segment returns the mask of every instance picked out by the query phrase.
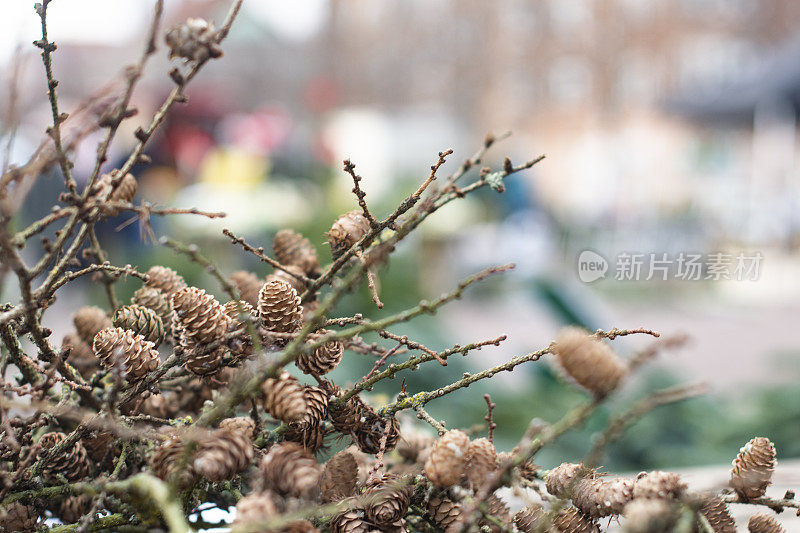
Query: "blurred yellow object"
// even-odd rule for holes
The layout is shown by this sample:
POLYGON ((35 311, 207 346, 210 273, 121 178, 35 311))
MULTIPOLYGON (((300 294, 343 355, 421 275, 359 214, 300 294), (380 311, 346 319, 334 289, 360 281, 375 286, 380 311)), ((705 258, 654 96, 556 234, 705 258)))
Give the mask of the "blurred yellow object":
POLYGON ((233 147, 218 146, 208 152, 200 165, 198 182, 207 184, 220 185, 236 188, 252 188, 265 180, 268 175, 270 168, 269 160, 265 157, 251 152, 233 147))

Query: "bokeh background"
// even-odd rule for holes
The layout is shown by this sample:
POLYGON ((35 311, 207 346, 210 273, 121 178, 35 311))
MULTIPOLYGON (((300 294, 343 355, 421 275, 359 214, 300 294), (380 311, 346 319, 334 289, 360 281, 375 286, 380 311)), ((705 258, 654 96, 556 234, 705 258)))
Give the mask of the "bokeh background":
MULTIPOLYGON (((712 386, 709 396, 662 409, 636 425, 604 458, 610 469, 630 469, 725 464, 752 435, 771 436, 782 460, 800 456, 800 339, 795 328, 800 317, 800 177, 797 114, 800 103, 800 3, 794 0, 305 0, 248 0, 224 47, 225 57, 207 66, 188 89, 189 103, 176 109, 148 150, 153 165, 136 169, 141 198, 161 207, 194 207, 229 213, 222 221, 189 216, 151 220, 154 233, 198 244, 228 272, 245 267, 264 276, 269 270, 225 241, 223 226, 268 249, 275 230, 288 226, 310 236, 327 262, 324 232, 339 214, 357 207, 341 163, 346 156, 355 162, 374 212, 385 214, 425 177, 439 150, 454 148, 446 173, 479 148, 486 133, 514 132, 484 162, 497 166, 507 154, 515 163, 545 153, 546 161, 512 179, 502 196, 491 191, 453 204, 426 223, 379 274, 385 309, 377 312, 365 291, 348 298, 340 311, 382 316, 453 288, 459 279, 485 266, 515 261, 518 270, 477 288, 436 315, 395 328, 437 349, 507 334, 506 343, 406 377, 409 392, 430 389, 520 353, 546 346, 565 323, 605 329, 643 326, 690 337, 685 347, 662 355, 583 429, 564 436, 556 453, 542 452, 541 463, 580 458, 611 412, 655 386, 703 380, 712 386), (762 254, 758 280, 615 280, 613 265, 605 278, 589 284, 578 279, 578 254, 589 248, 611 261, 620 253, 762 254)), ((118 91, 123 67, 137 59, 153 6, 140 0, 58 0, 48 10, 62 107, 69 111, 118 91)), ((32 1, 3 2, 0 24, 0 165, 24 162, 41 141, 49 116, 42 65, 32 44, 40 32, 32 1)), ((485 392, 495 400, 499 447, 513 447, 533 415, 550 422, 582 399, 544 362, 524 366, 429 405, 431 413, 453 427, 483 424, 485 392)), ((155 243, 140 222, 123 215, 104 224, 100 238, 117 264, 175 264, 191 281, 221 293, 207 273, 155 243)), ((112 169, 133 145, 133 129, 146 121, 172 87, 166 51, 162 45, 133 97, 140 114, 124 124, 107 167, 112 169)), ((69 313, 80 301, 103 302, 102 286, 88 283, 66 289, 47 317, 58 337, 69 329, 69 313)), ((165 27, 194 15, 221 21, 228 1, 167 1, 165 27)), ((55 173, 37 180, 18 223, 34 220, 55 201, 62 182, 55 173)), ((98 135, 91 133, 77 149, 76 176, 85 180, 93 162, 98 135)), ((345 382, 366 372, 374 362, 352 353, 332 377, 345 382)), ((615 347, 626 357, 650 343, 646 338, 616 340, 615 347)), ((395 382, 375 389, 377 401, 398 390, 395 382)), ((119 287, 129 295, 137 287, 132 281, 119 287)))

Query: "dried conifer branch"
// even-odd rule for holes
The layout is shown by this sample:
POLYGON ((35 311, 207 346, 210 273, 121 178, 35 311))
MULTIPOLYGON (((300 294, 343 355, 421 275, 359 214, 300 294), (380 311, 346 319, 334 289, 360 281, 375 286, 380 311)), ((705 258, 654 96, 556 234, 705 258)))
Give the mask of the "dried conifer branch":
POLYGON ((355 165, 348 159, 343 160, 343 170, 349 174, 354 182, 354 186, 352 192, 356 195, 359 206, 360 206, 365 217, 373 228, 377 225, 377 222, 372 214, 369 210, 365 198, 366 194, 360 187, 360 182, 363 178, 355 173, 355 165))
POLYGON ((487 415, 483 418, 487 421, 488 433, 488 438, 490 442, 493 442, 493 437, 494 431, 497 426, 493 421, 492 413, 494 408, 496 407, 496 404, 492 402, 491 398, 489 394, 484 394, 484 399, 487 404, 487 415))
POLYGON ((417 406, 413 408, 415 409, 417 418, 423 420, 432 426, 437 432, 440 436, 444 434, 447 430, 445 426, 441 423, 433 418, 422 406, 417 406))
POLYGON ((228 229, 222 229, 223 234, 230 238, 233 243, 239 245, 244 249, 257 257, 262 261, 270 265, 274 268, 282 271, 307 285, 314 281, 290 268, 288 265, 282 265, 275 260, 264 254, 263 248, 255 248, 245 242, 244 239, 237 237, 228 229))

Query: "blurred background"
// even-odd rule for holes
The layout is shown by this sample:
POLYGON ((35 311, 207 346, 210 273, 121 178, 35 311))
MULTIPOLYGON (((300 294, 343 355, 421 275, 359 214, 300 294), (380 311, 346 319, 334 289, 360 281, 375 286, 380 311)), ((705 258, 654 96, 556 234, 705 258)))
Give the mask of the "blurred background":
MULTIPOLYGON (((134 171, 140 181, 139 198, 161 207, 191 207, 229 213, 227 218, 176 217, 151 220, 154 233, 198 244, 228 273, 243 267, 264 276, 269 270, 225 241, 223 226, 268 249, 273 235, 282 226, 300 230, 318 246, 323 263, 331 258, 323 235, 337 215, 357 207, 341 162, 346 157, 355 162, 373 212, 385 215, 426 177, 438 151, 455 149, 444 175, 479 148, 486 133, 514 132, 483 161, 496 167, 507 154, 515 164, 545 153, 545 161, 511 179, 504 195, 490 191, 456 202, 429 220, 380 273, 380 291, 387 308, 376 311, 366 290, 346 300, 340 311, 381 317, 452 288, 458 280, 489 264, 516 262, 517 271, 486 283, 434 316, 395 328, 437 349, 508 334, 510 340, 442 366, 406 375, 409 393, 434 388, 472 371, 547 345, 563 325, 573 323, 592 329, 648 327, 667 335, 688 334, 685 347, 662 355, 583 430, 565 435, 557 452, 538 455, 541 464, 582 457, 611 413, 654 387, 689 381, 707 381, 713 390, 707 397, 664 408, 644 420, 608 452, 607 467, 625 469, 725 464, 752 435, 771 436, 782 459, 800 456, 800 341, 794 328, 800 315, 800 177, 797 115, 800 104, 800 3, 794 0, 368 0, 248 0, 224 47, 225 57, 208 65, 188 88, 189 103, 174 110, 147 151, 154 163, 134 171), (590 283, 580 281, 578 256, 590 249, 608 262, 606 276, 590 283), (677 257, 695 253, 705 258, 696 279, 680 279, 677 257), (761 257, 756 274, 736 279, 736 257, 761 257), (623 255, 643 257, 641 276, 618 275, 623 255), (670 261, 666 275, 649 275, 654 257, 670 261), (717 254, 726 259, 726 276, 705 260, 717 254)), ((54 57, 62 109, 70 112, 118 92, 124 67, 138 58, 153 6, 140 0, 58 0, 49 7, 50 37, 60 46, 54 57)), ((42 64, 31 42, 41 35, 32 2, 5 2, 0 27, 0 164, 22 164, 40 143, 50 118, 42 64)), ((484 424, 484 393, 495 400, 500 448, 512 448, 533 415, 551 422, 582 399, 545 361, 525 366, 428 406, 451 427, 484 424)), ((173 264, 191 281, 223 294, 207 273, 155 243, 139 220, 123 215, 105 223, 100 239, 116 264, 173 264)), ((172 87, 166 50, 162 45, 133 96, 139 115, 124 123, 108 162, 109 171, 129 153, 135 127, 145 123, 172 87)), ((58 338, 67 332, 75 301, 104 302, 101 284, 66 288, 47 317, 58 338)), ((21 226, 41 216, 56 199, 63 182, 56 172, 37 180, 17 223, 21 226)), ((196 15, 220 22, 229 2, 169 0, 163 28, 196 15)), ((88 133, 76 150, 76 177, 87 179, 100 133, 88 133)), ((332 375, 341 385, 369 370, 374 362, 354 353, 332 375)), ((652 342, 643 337, 613 343, 627 357, 652 342)), ((376 389, 375 402, 387 401, 400 383, 376 389)), ((129 296, 138 286, 132 280, 119 288, 129 296)))

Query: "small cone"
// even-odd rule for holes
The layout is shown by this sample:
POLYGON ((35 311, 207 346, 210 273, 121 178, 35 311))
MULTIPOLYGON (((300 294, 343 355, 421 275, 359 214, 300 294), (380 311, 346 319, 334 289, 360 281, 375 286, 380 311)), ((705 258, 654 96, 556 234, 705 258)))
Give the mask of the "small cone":
POLYGON ((302 426, 307 426, 318 425, 327 416, 328 406, 328 396, 326 392, 319 387, 305 386, 303 389, 303 394, 306 406, 306 411, 298 423, 302 426))
POLYGON ((600 529, 596 522, 580 513, 575 507, 569 507, 560 510, 553 521, 553 525, 556 531, 560 533, 600 533, 600 529))
POLYGON ((758 514, 751 517, 748 522, 748 530, 752 533, 785 533, 785 530, 775 518, 767 514, 758 514))
POLYGON ((268 331, 283 333, 290 333, 295 331, 300 325, 302 321, 302 310, 299 297, 295 289, 285 281, 279 280, 273 280, 264 284, 259 294, 258 311, 259 319, 262 327, 268 331))
POLYGON ((427 458, 435 440, 431 435, 415 431, 407 432, 404 430, 402 437, 398 443, 396 450, 399 455, 408 462, 413 463, 424 462, 427 458))
POLYGON ((361 239, 370 229, 369 221, 363 215, 360 211, 352 211, 341 216, 335 221, 327 235, 331 247, 333 259, 336 259, 344 253, 353 245, 361 239))
POLYGON ((213 482, 219 482, 231 479, 237 474, 245 470, 253 459, 254 451, 249 438, 242 434, 224 430, 218 430, 200 440, 194 462, 194 468, 200 475, 213 482))
MULTIPOLYGON (((88 474, 89 468, 89 462, 86 451, 80 441, 73 443, 72 447, 55 457, 51 457, 42 470, 43 475, 49 479, 57 479, 57 475, 63 475, 68 481, 74 481, 83 478, 88 474)), ((62 442, 66 437, 65 433, 57 432, 50 432, 43 435, 38 442, 40 453, 49 450, 62 442)))
POLYGON ((277 232, 273 242, 273 250, 278 262, 284 265, 293 265, 301 268, 306 275, 312 277, 317 277, 321 272, 318 258, 316 250, 309 240, 300 234, 289 229, 285 229, 277 232))
POLYGON ((619 514, 623 512, 626 506, 633 498, 634 482, 620 478, 605 479, 601 478, 584 478, 578 482, 573 492, 572 500, 575 506, 584 514, 592 518, 597 518, 619 514))
POLYGON ((62 348, 69 347, 71 352, 68 357, 68 361, 85 379, 90 377, 99 367, 98 361, 89 345, 76 333, 69 333, 62 339, 62 348))
POLYGON ((408 483, 391 474, 386 474, 371 481, 367 484, 364 496, 369 502, 365 510, 367 519, 380 526, 390 525, 402 519, 409 507, 412 490, 408 483))
POLYGON ((367 408, 358 395, 354 395, 345 402, 344 406, 340 407, 331 401, 339 397, 343 392, 339 387, 327 381, 323 381, 320 386, 329 395, 329 407, 328 416, 336 431, 345 434, 349 434, 355 431, 360 424, 364 412, 367 408))
POLYGON ((325 448, 325 440, 326 432, 325 428, 322 424, 302 425, 295 423, 290 423, 283 435, 285 441, 293 442, 299 444, 311 453, 315 454, 321 449, 325 448))
POLYGON ((221 420, 219 424, 220 429, 245 436, 249 440, 253 438, 255 430, 255 422, 249 417, 232 417, 221 420))
POLYGON ((513 521, 517 528, 522 533, 537 533, 546 529, 544 526, 546 519, 545 513, 541 505, 533 504, 518 511, 514 516, 513 521))
POLYGON ((285 270, 277 269, 270 275, 266 276, 265 281, 269 282, 277 280, 285 282, 294 288, 298 295, 301 295, 307 288, 307 286, 302 279, 296 276, 304 274, 301 268, 296 266, 288 265, 285 270))
POLYGON ((467 477, 472 486, 476 490, 482 486, 490 474, 494 472, 497 468, 498 462, 498 457, 493 443, 486 438, 480 438, 470 443, 467 453, 467 477))
POLYGON ((258 306, 258 295, 260 290, 264 283, 264 281, 251 272, 245 271, 235 271, 230 277, 228 281, 236 288, 242 300, 254 307, 258 306))
POLYGON ((565 372, 577 383, 591 392, 598 397, 603 397, 613 391, 627 374, 627 366, 624 361, 619 358, 607 344, 591 336, 585 331, 579 328, 569 327, 561 331, 556 340, 554 348, 559 363, 565 372))
POLYGON ((655 499, 643 498, 634 500, 626 505, 624 512, 626 533, 670 533, 674 531, 674 527, 680 515, 673 504, 663 499, 655 499))
POLYGON ((320 467, 311 454, 298 444, 289 442, 284 442, 273 446, 263 458, 259 466, 259 478, 263 489, 270 489, 281 495, 302 498, 313 498, 318 489, 318 484, 320 476, 320 467))
POLYGON ((157 265, 150 268, 147 272, 148 277, 147 286, 160 290, 166 297, 170 297, 179 290, 187 286, 182 276, 172 269, 164 266, 157 265))
POLYGON ((139 305, 151 309, 158 315, 161 320, 165 330, 170 327, 172 320, 172 308, 168 297, 158 289, 144 285, 135 292, 131 300, 133 304, 139 305))
POLYGON ((114 451, 115 438, 114 434, 108 431, 98 429, 90 432, 80 440, 86 450, 88 456, 95 464, 99 464, 103 463, 110 453, 114 451))
POLYGON ((163 342, 165 335, 164 327, 160 318, 155 311, 147 307, 133 304, 135 305, 124 306, 117 309, 112 320, 114 326, 133 331, 135 333, 140 335, 157 346, 163 342))
POLYGON ((751 440, 742 448, 733 462, 733 467, 730 472, 730 479, 729 484, 741 498, 748 499, 764 496, 767 487, 771 484, 772 475, 777 464, 774 444, 766 437, 758 437, 751 440))
POLYGON ((234 522, 234 529, 238 528, 246 527, 250 524, 255 524, 266 521, 279 515, 279 512, 275 497, 270 491, 260 493, 254 492, 242 498, 236 505, 236 518, 234 522))
POLYGON ((99 331, 113 326, 112 321, 101 308, 94 306, 86 306, 79 309, 74 315, 73 320, 76 330, 80 338, 89 345, 99 331))
POLYGON ((730 513, 726 504, 718 497, 710 497, 704 503, 700 511, 706 518, 715 533, 736 533, 736 527, 735 522, 730 513))
MULTIPOLYGON (((114 191, 108 196, 107 200, 99 205, 99 211, 103 217, 117 216, 120 212, 120 207, 105 204, 107 203, 131 203, 136 194, 138 186, 137 180, 132 174, 127 173, 119 183, 114 191)), ((96 195, 98 199, 103 197, 110 192, 112 185, 112 180, 115 180, 119 174, 119 170, 115 170, 109 173, 104 174, 99 178, 96 186, 98 191, 96 195)))
POLYGON ((153 343, 146 341, 143 337, 123 328, 107 328, 97 333, 93 342, 93 350, 103 367, 109 369, 120 367, 124 369, 126 378, 130 381, 136 381, 141 379, 158 367, 159 361, 158 353, 154 348, 153 343))
POLYGON ((368 533, 376 529, 365 520, 365 510, 356 508, 351 508, 341 512, 332 518, 330 524, 330 529, 331 533, 368 533))
POLYGON ((352 434, 358 447, 362 452, 370 454, 375 454, 379 452, 381 447, 381 442, 384 437, 388 424, 388 434, 386 434, 385 448, 384 451, 389 451, 395 448, 400 437, 399 428, 399 423, 396 418, 387 419, 380 416, 371 408, 365 405, 362 411, 362 418, 357 424, 352 434))
POLYGON ((264 410, 279 420, 288 423, 299 421, 305 416, 307 409, 304 390, 295 377, 284 371, 278 378, 267 378, 262 385, 263 401, 264 410))
POLYGON ((440 437, 434 445, 424 467, 424 474, 436 487, 447 488, 459 484, 466 474, 467 462, 467 455, 470 445, 470 440, 466 433, 459 430, 450 430, 440 437))
POLYGON ((681 479, 679 475, 670 472, 656 471, 651 472, 640 474, 635 482, 634 491, 634 497, 637 499, 643 498, 650 499, 679 499, 688 487, 681 479))
POLYGON ((358 466, 355 457, 348 450, 343 450, 334 455, 325 465, 323 472, 320 479, 320 493, 322 501, 327 503, 338 501, 350 496, 354 493, 356 484, 358 480, 358 466))
POLYGON ((65 498, 58 505, 56 513, 60 520, 66 524, 71 524, 77 522, 92 509, 93 503, 92 498, 87 495, 79 495, 65 498))
POLYGON ((513 522, 508 506, 500 499, 496 495, 492 495, 487 498, 487 514, 478 522, 481 527, 487 527, 494 533, 498 533, 509 530, 513 522), (499 521, 503 526, 498 525, 495 521, 499 521), (488 520, 490 516, 495 520, 488 520))
POLYGON ((165 35, 165 41, 170 51, 169 58, 179 57, 191 61, 199 62, 218 57, 222 55, 222 50, 217 42, 217 31, 214 25, 201 18, 189 18, 185 22, 172 26, 165 35))
POLYGON ((575 480, 581 476, 582 465, 578 464, 565 462, 553 469, 547 474, 545 482, 547 491, 552 495, 561 498, 565 498, 569 497, 568 491, 570 487, 574 488, 575 480))
POLYGON ((197 477, 197 472, 195 471, 190 457, 184 457, 185 449, 183 441, 179 436, 172 436, 166 440, 158 447, 154 451, 150 458, 150 468, 154 475, 163 481, 170 483, 173 482, 180 488, 186 488, 194 484, 197 477))
POLYGON ((13 502, 0 507, 0 530, 9 533, 28 533, 37 530, 38 514, 33 507, 17 502, 13 502))
MULTIPOLYGON (((515 468, 521 478, 530 481, 537 480, 541 467, 537 465, 531 460, 526 460, 515 468)), ((515 447, 511 452, 502 452, 498 453, 498 464, 502 466, 504 464, 508 461, 513 460, 518 455, 520 451, 519 447, 515 447)))
POLYGON ((180 344, 184 349, 187 369, 197 375, 203 376, 216 374, 221 368, 223 358, 228 352, 226 345, 227 335, 233 323, 232 319, 225 314, 223 306, 212 296, 207 294, 204 290, 193 287, 178 289, 171 297, 171 304, 174 310, 175 328, 180 334, 180 344))
POLYGON ((226 345, 233 358, 233 364, 236 364, 249 358, 253 353, 253 342, 248 325, 242 319, 242 314, 252 316, 253 312, 253 308, 250 304, 243 300, 238 301, 229 301, 223 307, 223 311, 231 320, 227 334, 228 340, 226 345))
POLYGON ((438 527, 446 533, 454 533, 460 530, 461 526, 462 510, 461 504, 440 496, 435 496, 430 499, 428 506, 428 510, 429 514, 438 527))
MULTIPOLYGON (((335 339, 325 343, 309 353, 301 353, 295 362, 298 368, 303 372, 307 374, 321 376, 335 369, 342 360, 344 349, 344 344, 341 340, 335 339)), ((318 332, 321 335, 328 333, 325 329, 318 332)))

